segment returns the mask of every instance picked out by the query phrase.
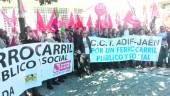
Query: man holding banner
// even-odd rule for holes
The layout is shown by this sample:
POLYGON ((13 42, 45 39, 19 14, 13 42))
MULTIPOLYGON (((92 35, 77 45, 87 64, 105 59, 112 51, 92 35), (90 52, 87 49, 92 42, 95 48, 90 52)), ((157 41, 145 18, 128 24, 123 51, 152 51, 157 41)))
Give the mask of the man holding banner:
POLYGON ((81 41, 81 31, 78 27, 73 34, 73 37, 74 41, 73 39, 74 43, 74 53, 75 51, 74 58, 74 63, 75 63, 74 67, 75 71, 78 76, 81 76, 80 65, 79 66, 80 56, 81 54, 83 50, 82 51, 83 45, 82 47, 83 43, 82 45, 83 42, 79 42, 81 41))
MULTIPOLYGON (((25 33, 26 37, 24 41, 23 39, 23 43, 26 44, 39 42, 34 38, 34 35, 32 34, 34 34, 30 26, 26 26, 25 29, 25 31, 26 35, 25 33)), ((36 87, 29 89, 26 93, 25 91, 25 95, 28 96, 30 95, 28 94, 32 94, 34 96, 43 96, 38 92, 38 88, 36 87)))
POLYGON ((83 41, 83 45, 81 46, 83 46, 82 53, 80 58, 80 62, 82 66, 81 65, 81 69, 83 69, 86 74, 89 75, 90 75, 91 72, 89 71, 91 71, 90 66, 90 59, 91 47, 91 43, 89 38, 88 37, 88 32, 87 31, 83 31, 82 36, 81 42, 82 41, 83 41))
MULTIPOLYGON (((40 31, 33 32, 30 26, 25 27, 25 31, 20 33, 22 45, 5 48, 9 46, 9 39, 7 35, 4 31, 0 29, 0 48, 4 48, 0 52, 0 84, 1 88, 0 92, 0 96, 18 96, 27 89, 29 94, 24 94, 27 96, 41 96, 37 86, 41 86, 43 81, 47 81, 47 89, 53 89, 52 84, 58 84, 57 80, 64 83, 63 75, 70 73, 75 70, 80 77, 86 75, 90 75, 92 71, 99 65, 99 68, 102 70, 113 66, 108 66, 116 62, 119 68, 129 67, 130 64, 135 64, 130 66, 135 68, 137 63, 142 66, 143 66, 149 62, 157 62, 159 58, 159 66, 162 66, 167 61, 170 61, 170 33, 168 34, 164 26, 160 26, 160 32, 158 36, 153 35, 152 31, 145 32, 145 28, 138 29, 139 26, 129 29, 128 24, 124 22, 124 25, 118 24, 118 29, 108 26, 109 22, 108 21, 112 22, 112 20, 107 20, 107 17, 105 17, 105 21, 101 20, 103 15, 106 15, 110 12, 106 10, 106 6, 101 2, 95 9, 98 18, 96 21, 96 28, 93 28, 91 23, 89 26, 89 34, 84 27, 79 17, 77 17, 76 23, 70 22, 72 27, 65 28, 66 26, 59 24, 61 28, 61 32, 59 32, 58 27, 58 23, 62 23, 67 19, 67 15, 65 15, 68 11, 64 9, 60 8, 53 12, 51 18, 47 25, 42 23, 44 23, 43 19, 48 20, 48 16, 52 8, 46 9, 47 7, 41 9, 40 12, 44 12, 42 16, 37 10, 37 28, 40 31), (63 17, 66 17, 60 22, 59 17, 59 12, 62 13, 63 17), (167 52, 169 47, 169 53, 167 52), (168 60, 167 60, 167 56, 169 56, 168 60), (89 35, 90 32, 91 38, 89 35), (75 62, 73 61, 75 58, 75 62), (74 58, 73 53, 75 56, 74 58)), ((138 23, 130 15, 131 23, 138 23)), ((73 13, 69 21, 73 21, 74 17, 73 13)), ((78 9, 76 14, 81 13, 79 9, 78 9)), ((103 74, 99 74, 101 78, 103 74)), ((15 22, 12 23, 16 23, 16 19, 15 17, 15 22)))
POLYGON ((167 63, 166 60, 166 58, 168 54, 168 47, 167 38, 167 34, 166 30, 164 26, 160 26, 160 33, 158 34, 161 38, 162 36, 162 40, 160 54, 159 59, 158 66, 162 66, 167 63))

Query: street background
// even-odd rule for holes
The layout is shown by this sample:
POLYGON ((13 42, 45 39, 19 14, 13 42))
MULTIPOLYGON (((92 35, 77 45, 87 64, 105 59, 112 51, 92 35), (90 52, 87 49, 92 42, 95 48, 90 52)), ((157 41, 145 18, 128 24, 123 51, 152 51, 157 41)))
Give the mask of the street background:
POLYGON ((125 68, 123 69, 108 69, 100 71, 94 72, 92 75, 81 78, 78 77, 73 74, 68 75, 67 78, 64 83, 62 83, 59 85, 55 85, 53 90, 48 90, 46 87, 46 83, 43 84, 43 87, 40 87, 39 90, 43 95, 48 96, 169 96, 170 92, 169 90, 170 88, 170 69, 168 68, 151 68, 137 69, 129 68, 125 68))

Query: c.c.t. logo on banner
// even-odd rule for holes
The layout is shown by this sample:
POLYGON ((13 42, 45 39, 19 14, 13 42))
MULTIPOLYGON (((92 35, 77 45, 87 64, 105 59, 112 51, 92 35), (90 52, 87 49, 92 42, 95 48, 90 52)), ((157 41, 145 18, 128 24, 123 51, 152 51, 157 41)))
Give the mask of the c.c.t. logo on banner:
POLYGON ((105 14, 106 12, 106 6, 102 3, 98 3, 95 7, 95 13, 99 16, 101 16, 105 14))

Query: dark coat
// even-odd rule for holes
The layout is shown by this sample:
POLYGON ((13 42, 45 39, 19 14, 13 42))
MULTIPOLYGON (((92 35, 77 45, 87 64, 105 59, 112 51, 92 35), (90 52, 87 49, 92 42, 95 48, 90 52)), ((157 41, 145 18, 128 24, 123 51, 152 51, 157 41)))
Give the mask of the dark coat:
MULTIPOLYGON (((74 39, 74 49, 75 51, 79 50, 83 53, 85 53, 85 47, 83 41, 83 37, 80 35, 75 34, 73 35, 74 39)), ((91 45, 90 40, 87 36, 86 41, 87 39, 87 43, 89 47, 90 53, 91 51, 91 45)))
POLYGON ((75 51, 79 50, 82 51, 83 46, 83 42, 81 40, 81 35, 78 35, 74 33, 73 35, 74 41, 74 49, 75 51))
POLYGON ((27 40, 23 40, 23 44, 35 43, 39 41, 32 39, 25 39, 27 40))
MULTIPOLYGON (((91 43, 89 38, 87 37, 86 36, 87 43, 87 45, 88 43, 90 54, 92 50, 91 49, 91 43)), ((84 43, 82 47, 82 52, 85 53, 85 48, 84 43)), ((82 43, 83 41, 83 37, 81 41, 82 43)))

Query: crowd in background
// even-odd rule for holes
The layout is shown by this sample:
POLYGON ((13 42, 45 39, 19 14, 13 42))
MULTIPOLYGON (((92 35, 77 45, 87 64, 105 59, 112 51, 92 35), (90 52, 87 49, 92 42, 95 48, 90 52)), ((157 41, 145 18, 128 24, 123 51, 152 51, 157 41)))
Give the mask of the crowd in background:
MULTIPOLYGON (((97 29, 93 27, 87 30, 87 28, 78 28, 74 29, 71 27, 66 28, 64 33, 59 30, 54 31, 56 32, 52 32, 48 30, 41 32, 41 36, 37 36, 30 26, 26 26, 24 32, 21 32, 19 37, 18 35, 18 41, 17 38, 15 44, 10 43, 12 42, 8 36, 6 31, 2 29, 0 29, 0 48, 4 48, 21 44, 35 43, 38 42, 56 42, 69 43, 73 43, 74 45, 74 51, 75 61, 74 65, 75 71, 76 74, 81 77, 85 74, 90 75, 93 71, 100 70, 107 68, 117 68, 132 67, 136 68, 137 67, 143 68, 148 67, 154 67, 152 66, 162 67, 165 63, 166 67, 170 67, 170 64, 168 64, 167 59, 169 55, 170 51, 170 33, 166 27, 162 26, 160 26, 160 30, 158 32, 154 27, 150 30, 144 27, 132 28, 128 28, 127 24, 123 26, 119 25, 116 30, 114 27, 113 29, 109 28, 97 29), (114 62, 98 63, 90 64, 90 57, 89 55, 91 51, 91 45, 90 41, 88 37, 90 36, 94 36, 104 38, 115 38, 124 36, 128 36, 129 35, 139 35, 156 36, 160 36, 162 37, 162 41, 160 54, 158 62, 154 62, 136 61, 131 61, 114 62)), ((47 83, 47 88, 49 89, 53 89, 53 84, 55 85, 59 85, 59 82, 64 82, 64 79, 66 79, 66 76, 59 76, 59 77, 51 79, 46 81, 47 83)), ((33 96, 42 96, 38 93, 37 88, 32 88, 31 90, 27 90, 32 92, 33 96)))

